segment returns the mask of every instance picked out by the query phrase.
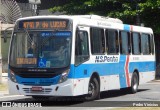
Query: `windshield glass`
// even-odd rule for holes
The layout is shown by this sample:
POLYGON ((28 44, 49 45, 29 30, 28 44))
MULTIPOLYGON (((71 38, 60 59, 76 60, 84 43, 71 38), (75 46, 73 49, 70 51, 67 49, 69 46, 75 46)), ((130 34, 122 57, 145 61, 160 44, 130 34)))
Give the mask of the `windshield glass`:
POLYGON ((34 32, 30 31, 29 32, 25 31, 21 32, 15 32, 13 35, 11 46, 10 59, 10 65, 14 67, 25 68, 23 67, 34 68, 59 68, 68 66, 70 62, 71 46, 71 32, 67 31, 49 31, 37 32, 39 31, 34 32))

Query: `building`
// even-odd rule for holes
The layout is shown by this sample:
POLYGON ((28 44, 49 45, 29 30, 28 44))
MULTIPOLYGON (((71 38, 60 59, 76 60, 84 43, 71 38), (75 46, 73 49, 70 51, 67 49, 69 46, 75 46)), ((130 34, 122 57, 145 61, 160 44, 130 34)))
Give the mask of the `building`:
POLYGON ((14 27, 14 23, 18 18, 22 17, 19 6, 18 5, 15 1, 9 0, 0 0, 0 15, 1 13, 0 18, 0 37, 1 35, 0 44, 0 77, 2 72, 7 72, 8 66, 7 64, 8 60, 8 51, 9 47, 10 37, 12 30, 13 25, 14 27), (8 38, 7 42, 4 42, 4 34, 5 30, 7 30, 6 34, 7 36, 7 40, 8 38))
MULTIPOLYGON (((12 30, 15 22, 18 18, 31 16, 40 15, 48 15, 53 14, 47 10, 49 9, 47 8, 54 7, 60 1, 56 0, 39 0, 41 4, 36 5, 32 3, 30 3, 31 0, 0 0, 0 37, 1 35, 0 44, 0 79, 2 74, 3 73, 7 73, 8 69, 8 52, 11 35, 12 30), (7 36, 7 40, 5 43, 4 40, 4 32, 7 36)), ((63 0, 62 3, 63 3, 68 0, 63 0)), ((1 78, 0 81, 1 83, 1 78)), ((33 2, 34 0, 32 0, 33 2)), ((34 1, 38 1, 36 0, 34 1)))

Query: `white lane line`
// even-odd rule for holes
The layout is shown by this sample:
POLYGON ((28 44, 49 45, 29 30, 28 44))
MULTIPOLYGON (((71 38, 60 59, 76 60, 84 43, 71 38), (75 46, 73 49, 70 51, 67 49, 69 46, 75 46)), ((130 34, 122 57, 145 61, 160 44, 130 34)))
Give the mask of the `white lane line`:
POLYGON ((0 99, 4 98, 8 98, 17 97, 24 97, 24 95, 12 95, 10 96, 6 96, 0 97, 0 99))

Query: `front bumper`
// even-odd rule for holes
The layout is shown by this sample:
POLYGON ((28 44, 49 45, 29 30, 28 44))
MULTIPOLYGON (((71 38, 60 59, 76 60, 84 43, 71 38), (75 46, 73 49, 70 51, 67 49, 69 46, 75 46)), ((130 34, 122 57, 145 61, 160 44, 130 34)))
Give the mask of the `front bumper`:
POLYGON ((73 90, 73 80, 71 79, 69 79, 63 83, 58 84, 54 85, 46 86, 40 86, 44 89, 41 91, 33 91, 31 90, 32 86, 30 85, 25 85, 12 82, 9 78, 8 84, 9 82, 9 92, 10 94, 19 95, 33 96, 35 95, 50 96, 72 96, 74 95, 73 90))

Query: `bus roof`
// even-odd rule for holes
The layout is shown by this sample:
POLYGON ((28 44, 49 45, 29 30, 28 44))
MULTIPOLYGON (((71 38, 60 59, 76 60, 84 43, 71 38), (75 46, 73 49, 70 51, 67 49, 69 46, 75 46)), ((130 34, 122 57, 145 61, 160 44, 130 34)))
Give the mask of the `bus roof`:
POLYGON ((74 21, 77 21, 77 25, 91 26, 96 27, 101 27, 105 28, 116 29, 128 31, 140 32, 147 33, 151 33, 152 35, 153 31, 152 29, 147 27, 137 26, 132 25, 124 24, 123 23, 120 19, 114 18, 106 17, 95 15, 44 15, 46 16, 42 15, 44 16, 34 16, 22 18, 18 19, 16 22, 21 20, 38 19, 47 19, 45 18, 50 19, 54 18, 65 19, 70 19, 74 21))

